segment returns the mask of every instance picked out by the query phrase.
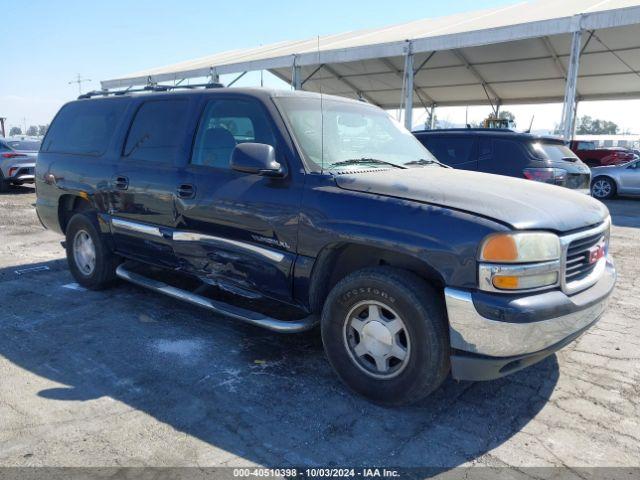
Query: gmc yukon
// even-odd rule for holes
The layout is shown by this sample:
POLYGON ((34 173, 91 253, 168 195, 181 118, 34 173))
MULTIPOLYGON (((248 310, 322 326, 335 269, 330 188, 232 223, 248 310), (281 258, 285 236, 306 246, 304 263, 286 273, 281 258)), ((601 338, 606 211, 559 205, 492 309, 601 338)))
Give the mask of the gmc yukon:
POLYGON ((279 332, 301 332, 319 325, 326 355, 340 378, 353 390, 379 403, 393 405, 415 402, 437 389, 450 372, 454 379, 487 380, 507 375, 541 360, 581 335, 599 319, 615 283, 615 270, 608 253, 610 217, 603 203, 557 186, 513 178, 444 168, 412 135, 378 107, 342 98, 301 92, 214 88, 158 92, 151 87, 149 92, 90 95, 62 106, 45 137, 36 167, 37 211, 43 225, 64 235, 69 268, 79 284, 90 289, 106 288, 119 278, 238 320, 279 332))

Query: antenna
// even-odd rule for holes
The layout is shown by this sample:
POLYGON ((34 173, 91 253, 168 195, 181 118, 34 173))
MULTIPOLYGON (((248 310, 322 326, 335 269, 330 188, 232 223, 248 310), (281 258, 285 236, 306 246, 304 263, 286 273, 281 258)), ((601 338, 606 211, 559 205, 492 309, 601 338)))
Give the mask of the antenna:
POLYGON ((533 122, 534 122, 535 114, 533 114, 531 119, 529 128, 526 133, 531 133, 533 122))
POLYGON ((78 86, 78 94, 82 96, 82 89, 81 87, 83 82, 90 82, 91 80, 92 79, 82 78, 82 77, 80 73, 78 73, 76 79, 68 82, 68 84, 71 84, 76 83, 78 86))
MULTIPOLYGON (((324 171, 324 115, 323 102, 322 83, 319 84, 320 96, 320 102, 321 124, 321 155, 322 171, 324 171)), ((317 57, 318 65, 321 65, 320 60, 320 34, 317 37, 317 57)))

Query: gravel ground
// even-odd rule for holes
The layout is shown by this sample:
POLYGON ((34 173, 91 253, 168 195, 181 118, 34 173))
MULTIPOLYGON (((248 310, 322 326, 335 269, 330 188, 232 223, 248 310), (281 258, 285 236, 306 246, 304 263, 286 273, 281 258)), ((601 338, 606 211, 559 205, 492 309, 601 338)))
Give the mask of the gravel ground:
POLYGON ((619 281, 608 311, 596 326, 576 342, 537 365, 499 381, 479 383, 447 381, 439 391, 417 406, 386 410, 352 395, 337 380, 324 356, 318 333, 284 336, 241 325, 126 284, 101 293, 74 288, 57 235, 42 229, 32 208, 36 198, 31 188, 22 188, 0 198, 0 466, 173 466, 312 465, 333 466, 382 465, 411 467, 477 465, 521 467, 530 466, 640 466, 640 260, 640 199, 615 200, 608 203, 614 220, 612 248, 619 271, 619 281))

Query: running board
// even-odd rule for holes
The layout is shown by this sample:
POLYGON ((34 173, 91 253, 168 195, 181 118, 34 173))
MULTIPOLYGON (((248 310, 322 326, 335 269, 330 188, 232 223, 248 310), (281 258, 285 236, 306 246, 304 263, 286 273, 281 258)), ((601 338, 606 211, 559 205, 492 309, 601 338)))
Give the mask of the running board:
POLYGON ((152 279, 126 269, 123 264, 116 268, 116 275, 120 278, 135 284, 158 292, 173 298, 193 304, 219 314, 273 331, 283 333, 296 333, 309 330, 317 324, 319 319, 315 314, 302 319, 289 321, 275 319, 256 312, 251 311, 215 300, 171 286, 163 282, 152 279))

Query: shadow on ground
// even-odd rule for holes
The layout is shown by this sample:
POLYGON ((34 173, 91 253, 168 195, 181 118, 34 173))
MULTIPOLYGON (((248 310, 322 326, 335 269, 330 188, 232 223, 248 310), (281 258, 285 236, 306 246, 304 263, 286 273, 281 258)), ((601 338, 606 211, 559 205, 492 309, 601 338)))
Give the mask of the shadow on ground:
MULTIPOLYGON (((324 356, 318 331, 295 335, 279 335, 227 320, 124 283, 105 292, 80 291, 62 287, 72 281, 62 261, 41 264, 50 268, 17 275, 14 267, 0 270, 0 356, 35 374, 66 386, 41 390, 37 395, 50 401, 53 411, 60 400, 83 402, 102 397, 112 397, 176 429, 244 459, 268 465, 313 465, 332 466, 387 465, 411 467, 453 467, 472 460, 498 446, 520 431, 547 402, 558 379, 558 365, 555 356, 505 379, 482 383, 446 381, 442 388, 417 406, 388 409, 371 404, 347 391, 334 374, 324 356)), ((30 403, 25 398, 22 410, 30 403)))
POLYGON ((34 189, 33 185, 11 185, 8 191, 0 194, 0 196, 20 195, 29 194, 34 194, 34 189))
POLYGON ((640 198, 619 198, 608 200, 604 202, 610 212, 612 219, 612 223, 617 226, 636 228, 640 228, 640 198))

